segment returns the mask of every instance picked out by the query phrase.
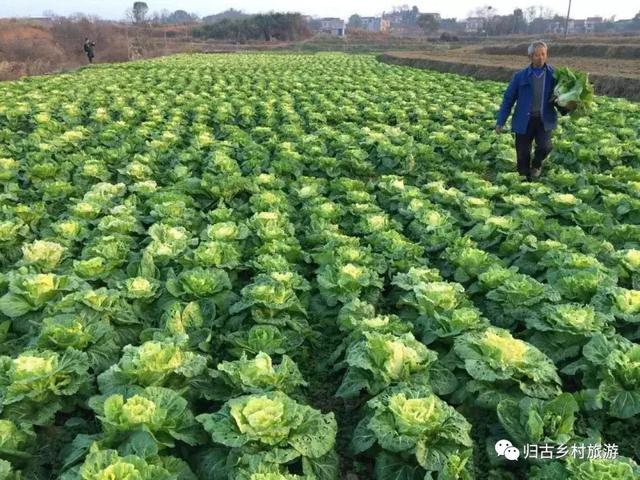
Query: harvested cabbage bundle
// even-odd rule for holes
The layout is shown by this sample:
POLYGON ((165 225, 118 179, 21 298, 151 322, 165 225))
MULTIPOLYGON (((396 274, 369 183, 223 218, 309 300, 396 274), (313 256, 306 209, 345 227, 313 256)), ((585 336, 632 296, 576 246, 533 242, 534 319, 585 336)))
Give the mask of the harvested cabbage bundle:
POLYGON ((594 92, 593 85, 588 82, 588 73, 572 70, 566 67, 559 67, 554 71, 554 76, 556 83, 554 90, 554 95, 557 105, 570 111, 572 116, 576 117, 584 115, 591 108, 594 96, 594 92))

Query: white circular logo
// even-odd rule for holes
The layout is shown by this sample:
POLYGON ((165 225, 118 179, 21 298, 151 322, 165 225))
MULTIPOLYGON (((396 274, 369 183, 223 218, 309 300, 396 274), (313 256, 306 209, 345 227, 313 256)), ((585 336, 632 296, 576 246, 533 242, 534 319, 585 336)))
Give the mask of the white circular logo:
POLYGON ((518 460, 520 453, 518 448, 514 447, 507 447, 509 448, 505 449, 504 454, 505 458, 506 458, 511 461, 515 461, 518 460))
POLYGON ((507 460, 514 461, 518 459, 520 455, 519 449, 513 446, 509 440, 503 439, 496 442, 495 446, 495 450, 498 456, 504 456, 507 460))
POLYGON ((495 445, 495 450, 498 455, 499 456, 503 456, 505 451, 508 447, 512 447, 512 443, 510 441, 503 439, 504 440, 499 440, 495 445))

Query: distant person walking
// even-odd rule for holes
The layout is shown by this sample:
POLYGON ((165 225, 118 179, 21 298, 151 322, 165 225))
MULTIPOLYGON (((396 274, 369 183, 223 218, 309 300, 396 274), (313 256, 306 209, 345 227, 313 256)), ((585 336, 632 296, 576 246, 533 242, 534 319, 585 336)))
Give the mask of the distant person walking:
POLYGON ((553 96, 555 81, 552 67, 546 63, 547 59, 547 45, 541 41, 537 41, 528 46, 530 65, 524 69, 515 73, 505 92, 501 106, 497 116, 495 129, 496 133, 501 133, 515 103, 515 110, 513 115, 511 128, 515 135, 515 143, 518 173, 528 181, 538 178, 541 174, 543 161, 552 150, 551 134, 557 125, 557 114, 555 108, 559 110, 561 114, 567 114, 566 110, 556 104, 556 100, 553 96), (531 159, 531 150, 534 139, 536 144, 533 159, 531 159))
POLYGON ((83 48, 85 53, 86 53, 90 63, 92 63, 95 53, 94 55, 95 42, 91 41, 89 41, 89 39, 85 37, 84 46, 83 48))

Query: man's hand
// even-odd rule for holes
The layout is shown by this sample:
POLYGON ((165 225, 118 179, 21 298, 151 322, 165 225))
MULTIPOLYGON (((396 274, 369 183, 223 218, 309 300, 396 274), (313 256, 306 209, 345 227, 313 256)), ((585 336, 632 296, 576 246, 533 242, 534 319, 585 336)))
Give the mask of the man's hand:
POLYGON ((503 129, 503 126, 499 125, 496 125, 495 128, 495 132, 498 134, 502 133, 503 129))

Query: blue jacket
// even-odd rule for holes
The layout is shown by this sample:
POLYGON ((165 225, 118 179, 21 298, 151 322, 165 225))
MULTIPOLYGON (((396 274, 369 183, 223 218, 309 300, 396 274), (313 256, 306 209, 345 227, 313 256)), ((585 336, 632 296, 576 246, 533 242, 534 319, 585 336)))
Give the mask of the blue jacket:
MULTIPOLYGON (((500 126, 504 126, 514 104, 516 104, 512 119, 512 131, 519 134, 526 134, 532 105, 533 90, 532 81, 533 70, 531 66, 528 67, 515 73, 505 92, 501 106, 497 116, 496 124, 500 126)), ((544 100, 542 107, 541 114, 545 130, 548 131, 553 130, 557 125, 557 113, 551 101, 551 97, 555 86, 555 80, 553 76, 553 68, 545 63, 546 72, 543 93, 544 100)))

